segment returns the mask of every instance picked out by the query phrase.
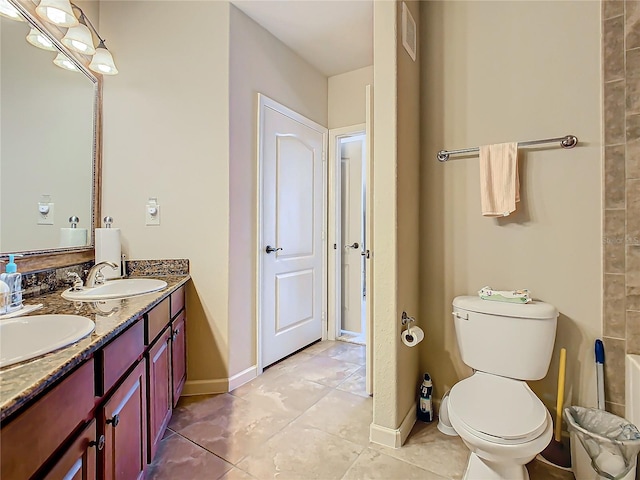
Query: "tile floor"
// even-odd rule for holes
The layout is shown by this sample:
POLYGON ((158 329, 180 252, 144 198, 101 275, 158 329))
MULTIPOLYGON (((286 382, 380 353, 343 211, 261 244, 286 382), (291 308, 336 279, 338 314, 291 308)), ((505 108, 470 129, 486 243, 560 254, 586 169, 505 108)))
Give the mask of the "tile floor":
MULTIPOLYGON (((399 449, 386 448, 369 442, 369 427, 372 416, 372 398, 366 395, 364 373, 365 355, 363 346, 350 343, 325 341, 317 343, 269 368, 260 377, 230 393, 211 396, 183 397, 175 411, 155 459, 147 473, 147 479, 266 480, 276 478, 286 480, 374 479, 395 480, 414 479, 435 480, 458 479, 462 477, 469 453, 459 438, 445 436, 435 428, 435 424, 416 423, 405 445, 399 449)), ((529 466, 531 480, 573 479, 573 475, 534 461, 529 466)))

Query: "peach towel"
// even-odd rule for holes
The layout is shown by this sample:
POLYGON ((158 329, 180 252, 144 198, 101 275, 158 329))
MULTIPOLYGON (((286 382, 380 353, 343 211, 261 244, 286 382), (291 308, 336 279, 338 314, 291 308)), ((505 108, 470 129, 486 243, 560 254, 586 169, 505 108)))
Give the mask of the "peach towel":
POLYGON ((500 217, 507 216, 516 210, 516 202, 520 202, 518 167, 518 143, 504 143, 502 144, 488 145, 479 147, 480 167, 481 205, 483 216, 500 217))

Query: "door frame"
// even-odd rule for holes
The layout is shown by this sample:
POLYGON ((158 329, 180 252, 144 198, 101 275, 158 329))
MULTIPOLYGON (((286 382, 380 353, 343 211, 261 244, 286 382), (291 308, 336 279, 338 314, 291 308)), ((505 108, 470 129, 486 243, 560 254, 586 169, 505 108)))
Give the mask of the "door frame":
POLYGON ((257 93, 256 152, 257 171, 256 200, 256 246, 255 253, 256 257, 255 296, 256 340, 256 375, 262 374, 264 367, 262 355, 262 316, 261 312, 262 302, 263 250, 263 233, 262 229, 263 211, 262 207, 263 185, 263 160, 262 155, 263 139, 262 128, 265 108, 269 108, 323 134, 322 151, 322 189, 323 193, 322 204, 323 217, 322 222, 322 243, 321 247, 322 257, 322 340, 326 340, 327 334, 327 202, 327 162, 326 155, 327 135, 328 129, 261 93, 257 93))
POLYGON ((329 214, 328 235, 329 257, 328 266, 328 315, 327 336, 328 340, 336 340, 341 326, 341 274, 342 249, 333 247, 340 245, 341 231, 341 205, 342 201, 341 184, 341 169, 339 164, 341 157, 338 151, 340 139, 361 135, 365 136, 364 148, 367 148, 366 131, 366 123, 361 123, 350 126, 337 128, 329 130, 328 195, 328 206, 329 214))

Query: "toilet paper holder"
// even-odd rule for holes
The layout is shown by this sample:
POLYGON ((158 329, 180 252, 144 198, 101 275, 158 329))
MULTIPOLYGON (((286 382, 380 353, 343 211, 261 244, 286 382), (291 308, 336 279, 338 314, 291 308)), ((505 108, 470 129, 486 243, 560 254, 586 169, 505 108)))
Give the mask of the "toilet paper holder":
POLYGON ((404 311, 403 310, 401 317, 401 323, 403 326, 407 326, 408 329, 409 327, 411 322, 416 322, 415 318, 410 316, 404 311))

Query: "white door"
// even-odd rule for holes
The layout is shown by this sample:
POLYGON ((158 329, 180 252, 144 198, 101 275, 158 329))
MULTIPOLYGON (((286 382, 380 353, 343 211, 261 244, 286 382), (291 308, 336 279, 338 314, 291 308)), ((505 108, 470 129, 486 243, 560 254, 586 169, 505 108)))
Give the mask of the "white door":
POLYGON ((324 177, 323 160, 327 129, 315 123, 260 94, 259 159, 262 179, 259 198, 261 214, 259 256, 259 324, 261 367, 265 367, 321 338, 323 329, 323 313, 325 245, 323 239, 324 217, 324 177))
POLYGON ((364 269, 364 258, 361 253, 364 249, 364 220, 363 157, 365 148, 365 135, 358 135, 341 139, 341 196, 342 200, 341 215, 342 277, 341 279, 342 295, 341 330, 363 334, 365 333, 364 318, 364 300, 365 296, 364 269))

